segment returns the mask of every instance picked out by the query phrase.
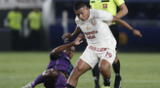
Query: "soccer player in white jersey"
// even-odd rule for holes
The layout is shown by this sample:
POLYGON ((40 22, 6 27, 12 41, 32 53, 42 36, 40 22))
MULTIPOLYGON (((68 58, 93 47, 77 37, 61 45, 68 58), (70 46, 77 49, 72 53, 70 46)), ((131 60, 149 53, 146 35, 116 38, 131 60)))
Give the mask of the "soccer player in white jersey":
POLYGON ((76 15, 76 19, 75 19, 77 26, 76 30, 71 34, 66 35, 65 37, 72 37, 72 36, 80 33, 81 31, 85 35, 85 39, 86 39, 88 44, 85 50, 78 61, 77 64, 73 70, 67 82, 66 88, 76 88, 77 83, 80 76, 87 71, 93 68, 99 61, 99 68, 101 73, 105 80, 104 79, 105 88, 110 88, 110 86, 106 86, 109 84, 107 83, 111 76, 111 70, 110 72, 111 67, 116 55, 116 49, 115 51, 116 45, 116 41, 111 32, 108 26, 114 21, 119 23, 121 24, 130 30, 137 36, 141 37, 142 36, 141 32, 135 29, 129 25, 129 24, 122 20, 118 18, 114 17, 109 13, 106 12, 106 11, 91 9, 89 7, 85 2, 78 1, 74 6, 74 10, 76 15))

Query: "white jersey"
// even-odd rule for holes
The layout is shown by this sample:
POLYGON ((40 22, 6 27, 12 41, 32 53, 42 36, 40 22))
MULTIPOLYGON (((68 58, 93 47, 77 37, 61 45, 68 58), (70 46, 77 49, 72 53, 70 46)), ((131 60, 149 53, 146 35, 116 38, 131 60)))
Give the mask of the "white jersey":
POLYGON ((109 22, 110 24, 113 18, 113 16, 109 13, 108 13, 105 11, 100 10, 90 9, 90 15, 88 19, 89 20, 84 21, 80 20, 77 16, 75 20, 78 27, 80 27, 80 28, 84 34, 88 44, 89 45, 97 47, 105 47, 114 49, 116 46, 116 41, 110 30, 109 25, 109 22), (107 23, 103 23, 105 22, 103 21, 108 22, 108 25, 107 23))

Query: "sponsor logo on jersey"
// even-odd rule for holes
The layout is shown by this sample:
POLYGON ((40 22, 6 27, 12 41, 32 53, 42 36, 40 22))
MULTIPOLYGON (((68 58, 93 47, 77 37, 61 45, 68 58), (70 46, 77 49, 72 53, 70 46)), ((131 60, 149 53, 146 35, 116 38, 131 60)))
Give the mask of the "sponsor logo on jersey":
POLYGON ((86 26, 86 29, 89 30, 93 27, 90 26, 86 26))
POLYGON ((108 58, 111 58, 112 57, 112 53, 108 52, 107 51, 105 56, 108 58))
POLYGON ((90 21, 92 25, 96 25, 97 23, 95 19, 96 18, 91 19, 90 21))

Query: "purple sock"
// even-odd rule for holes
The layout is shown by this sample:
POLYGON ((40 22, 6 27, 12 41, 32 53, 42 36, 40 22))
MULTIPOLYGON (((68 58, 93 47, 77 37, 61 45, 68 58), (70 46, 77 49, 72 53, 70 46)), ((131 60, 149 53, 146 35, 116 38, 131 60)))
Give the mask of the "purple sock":
POLYGON ((44 77, 41 75, 39 75, 34 81, 33 83, 32 81, 32 88, 33 88, 37 85, 43 82, 44 82, 44 77))

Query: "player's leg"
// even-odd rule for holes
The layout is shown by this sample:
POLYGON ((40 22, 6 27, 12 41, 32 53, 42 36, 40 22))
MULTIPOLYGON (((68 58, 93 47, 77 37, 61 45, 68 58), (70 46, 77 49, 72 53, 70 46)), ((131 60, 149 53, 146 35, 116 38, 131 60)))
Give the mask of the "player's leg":
POLYGON ((44 83, 47 79, 47 78, 51 77, 53 77, 51 78, 56 77, 57 73, 57 71, 56 73, 53 69, 49 69, 45 71, 34 80, 34 82, 32 82, 32 88, 33 88, 37 85, 41 83, 44 83))
POLYGON ((100 72, 99 71, 98 62, 97 64, 92 70, 92 74, 94 78, 95 86, 95 88, 100 88, 99 81, 100 72))
POLYGON ((34 81, 33 83, 32 81, 32 88, 33 88, 37 85, 41 83, 44 83, 42 82, 46 79, 42 76, 42 74, 38 76, 34 81))
POLYGON ((43 74, 40 74, 33 82, 29 83, 23 87, 21 88, 33 88, 37 85, 43 82, 45 78, 41 75, 43 74))
POLYGON ((67 88, 75 88, 77 84, 78 80, 79 77, 84 73, 90 69, 95 67, 95 66, 98 62, 97 56, 96 56, 95 52, 90 49, 88 45, 85 50, 81 56, 79 57, 81 58, 78 62, 76 66, 72 71, 70 76, 67 82, 67 88))
POLYGON ((63 72, 60 72, 57 77, 55 83, 55 88, 65 88, 67 80, 67 78, 63 72))
POLYGON ((103 59, 100 61, 100 65, 99 69, 103 77, 104 81, 104 88, 110 88, 110 83, 111 71, 110 70, 111 66, 109 62, 107 60, 103 59))
POLYGON ((120 85, 121 81, 120 68, 120 62, 117 56, 116 58, 113 64, 112 64, 114 72, 115 72, 115 77, 114 88, 121 88, 121 83, 120 85))
MULTIPOLYGON (((37 85, 44 82, 46 79, 46 77, 44 77, 48 72, 49 74, 49 70, 45 71, 36 78, 33 82, 29 83, 23 87, 21 88, 33 88, 37 85)), ((48 69, 51 68, 51 64, 52 66, 51 61, 48 65, 48 69)))
MULTIPOLYGON (((114 88, 120 88, 121 77, 120 72, 120 62, 118 57, 117 54, 114 62, 112 66, 114 71, 116 75, 115 76, 114 88)), ((119 27, 117 25, 113 25, 111 26, 110 27, 110 28, 117 42, 117 43, 116 49, 118 50, 119 40, 119 32, 117 28, 119 27)))
POLYGON ((89 65, 81 59, 80 59, 77 64, 75 68, 72 70, 71 74, 68 79, 66 87, 69 88, 75 88, 77 84, 79 77, 84 73, 90 69, 91 69, 90 65, 89 65))
POLYGON ((99 68, 101 73, 102 73, 104 81, 104 87, 102 88, 110 88, 110 82, 111 72, 111 68, 116 56, 116 50, 114 49, 108 49, 100 55, 100 59, 99 68))

